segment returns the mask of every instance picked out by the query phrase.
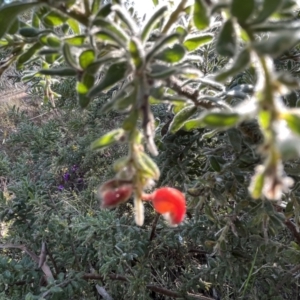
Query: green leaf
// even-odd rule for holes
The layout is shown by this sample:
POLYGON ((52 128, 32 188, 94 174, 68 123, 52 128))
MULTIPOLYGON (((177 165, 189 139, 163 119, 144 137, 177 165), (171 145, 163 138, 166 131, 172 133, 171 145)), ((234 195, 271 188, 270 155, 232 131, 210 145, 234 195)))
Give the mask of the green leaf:
POLYGON ((183 130, 187 131, 191 131, 195 129, 204 128, 205 126, 205 125, 202 120, 202 116, 201 118, 192 119, 185 122, 182 128, 183 130))
POLYGON ((105 18, 110 14, 112 10, 111 7, 112 9, 112 4, 110 3, 107 4, 102 6, 98 12, 97 13, 95 17, 96 18, 105 18))
POLYGON ((44 16, 43 21, 45 25, 56 27, 61 25, 66 22, 68 18, 57 11, 50 11, 49 13, 44 16))
POLYGON ((92 6, 91 10, 93 14, 96 14, 97 13, 99 9, 101 4, 101 0, 93 0, 92 5, 92 6))
POLYGON ((49 35, 47 38, 46 42, 48 46, 55 48, 59 48, 61 45, 61 39, 54 35, 49 35))
POLYGON ((34 12, 32 16, 32 23, 31 23, 33 27, 37 28, 38 30, 40 26, 40 20, 36 12, 34 12))
POLYGON ((198 108, 193 105, 191 105, 185 107, 176 114, 173 119, 169 127, 169 132, 173 133, 177 132, 192 115, 194 115, 198 108))
POLYGON ((100 138, 94 141, 91 145, 91 149, 93 150, 102 149, 110 146, 114 144, 120 140, 124 135, 125 131, 122 129, 116 129, 107 133, 100 138))
POLYGON ((251 185, 249 189, 252 197, 255 199, 259 199, 261 196, 264 185, 265 177, 265 175, 263 171, 257 171, 257 172, 254 176, 252 180, 251 185))
POLYGON ((232 0, 231 8, 231 12, 233 16, 234 16, 238 19, 239 23, 245 23, 248 18, 250 17, 254 10, 256 4, 254 0, 240 1, 242 0, 232 0))
POLYGON ((284 31, 278 32, 270 37, 269 39, 253 43, 253 45, 258 54, 263 55, 268 55, 274 57, 272 58, 276 58, 283 54, 283 53, 291 48, 297 44, 300 40, 300 31, 298 30, 291 33, 290 31, 284 31))
POLYGON ((131 32, 133 34, 137 33, 139 31, 137 25, 135 21, 130 15, 127 10, 123 6, 119 5, 115 5, 113 8, 113 10, 117 15, 124 23, 128 28, 131 32))
POLYGON ((19 29, 20 25, 20 20, 18 19, 16 19, 10 27, 8 31, 8 34, 13 35, 17 33, 19 29))
POLYGON ((228 19, 223 26, 218 37, 216 45, 216 49, 219 54, 225 56, 232 57, 235 55, 236 51, 236 44, 237 44, 236 40, 236 36, 234 26, 232 19, 228 19))
POLYGON ((176 63, 180 61, 184 58, 186 51, 184 47, 180 44, 176 44, 171 47, 169 47, 165 48, 162 52, 158 54, 155 58, 168 63, 176 63))
POLYGON ((79 35, 81 32, 80 26, 78 22, 75 19, 71 18, 67 20, 67 22, 72 30, 74 34, 79 35))
POLYGON ((143 48, 140 42, 137 38, 133 37, 130 42, 129 45, 129 51, 131 55, 133 62, 136 68, 136 69, 140 69, 144 64, 145 56, 143 52, 143 48))
POLYGON ((37 43, 33 44, 28 50, 21 55, 19 57, 17 63, 19 65, 18 67, 20 67, 20 65, 22 65, 30 59, 42 46, 38 41, 37 43))
POLYGON ((125 130, 130 132, 131 131, 136 127, 136 124, 138 120, 139 116, 139 110, 137 109, 132 109, 129 114, 125 119, 123 122, 122 127, 125 130))
POLYGON ((102 29, 95 34, 97 38, 98 38, 102 41, 108 43, 106 42, 111 43, 111 41, 113 45, 118 45, 122 48, 126 48, 126 43, 121 40, 120 39, 116 34, 108 30, 104 29, 102 29))
POLYGON ((233 128, 227 131, 227 133, 229 141, 233 148, 235 152, 240 153, 242 148, 242 139, 240 133, 237 129, 233 128))
POLYGON ((291 130, 293 132, 299 135, 300 135, 300 114, 298 109, 296 113, 290 112, 285 113, 283 114, 283 118, 287 123, 288 126, 291 130))
POLYGON ((32 27, 24 27, 19 29, 19 34, 23 36, 24 37, 34 37, 39 36, 37 35, 41 32, 37 29, 32 27))
POLYGON ((162 66, 161 64, 160 68, 154 68, 149 75, 149 77, 157 79, 162 79, 170 77, 170 76, 180 72, 180 71, 179 67, 175 66, 177 67, 162 66))
POLYGON ((233 63, 229 68, 230 69, 221 72, 215 76, 215 80, 218 81, 225 81, 228 77, 233 76, 245 70, 245 69, 249 64, 251 59, 249 50, 246 48, 240 52, 233 63))
POLYGON ((69 68, 58 68, 56 69, 43 69, 38 71, 39 73, 43 75, 54 76, 59 76, 63 77, 72 76, 76 76, 77 74, 76 70, 69 68))
POLYGON ((118 37, 118 39, 121 41, 116 43, 123 45, 129 40, 129 38, 126 32, 120 27, 113 22, 105 19, 103 18, 97 18, 93 21, 93 25, 101 27, 101 30, 95 34, 107 33, 105 34, 110 35, 112 35, 118 37))
POLYGON ((205 34, 201 34, 196 36, 189 37, 184 41, 184 45, 188 51, 193 51, 205 45, 210 43, 213 39, 214 35, 209 33, 205 34))
POLYGON ((194 10, 193 19, 195 25, 197 29, 201 30, 205 29, 209 26, 210 22, 210 19, 209 10, 204 0, 195 0, 194 6, 194 10))
POLYGON ((12 2, 12 3, 4 5, 0 8, 0 38, 2 38, 7 31, 8 31, 10 27, 15 21, 17 16, 26 11, 40 4, 39 2, 23 3, 25 2, 12 2))
POLYGON ((96 86, 90 91, 88 96, 92 98, 97 96, 104 90, 112 86, 118 82, 122 79, 124 79, 127 71, 128 66, 127 62, 122 61, 124 62, 118 62, 111 65, 108 69, 100 83, 96 86))
POLYGON ((158 180, 160 176, 160 171, 156 164, 155 163, 148 155, 143 152, 139 152, 137 156, 136 154, 136 164, 139 171, 142 172, 142 176, 156 180, 158 180))
POLYGON ((77 62, 76 62, 74 57, 71 52, 71 48, 68 43, 64 43, 63 48, 62 48, 65 61, 67 62, 69 66, 75 69, 79 69, 78 68, 77 62))
POLYGON ((91 75, 87 73, 84 73, 80 82, 77 82, 77 92, 80 94, 87 94, 87 93, 89 90, 94 84, 95 79, 94 76, 91 75))
POLYGON ((146 57, 146 61, 148 62, 159 52, 163 50, 163 49, 171 44, 175 43, 179 39, 180 35, 177 33, 173 33, 171 34, 166 36, 162 38, 152 46, 152 49, 147 53, 146 57))
POLYGON ((158 0, 152 0, 152 1, 155 7, 156 6, 157 6, 159 2, 158 0))
POLYGON ((94 84, 95 80, 94 76, 88 73, 84 73, 80 82, 77 82, 77 85, 78 101, 81 108, 86 108, 90 102, 91 99, 87 94, 94 84))
POLYGON ((112 62, 118 60, 124 56, 124 54, 120 51, 113 51, 109 53, 100 58, 89 65, 86 71, 93 74, 96 73, 103 64, 112 62))
POLYGON ((264 22, 264 21, 280 8, 280 7, 284 1, 285 0, 264 0, 262 8, 257 16, 253 22, 250 23, 255 24, 256 24, 264 22))
POLYGON ((239 120, 239 115, 236 113, 213 112, 212 112, 205 115, 202 120, 204 124, 210 127, 230 127, 236 125, 239 120))
POLYGON ((149 37, 152 31, 160 20, 163 18, 168 9, 168 7, 166 6, 162 6, 153 13, 151 17, 145 25, 142 31, 141 38, 144 43, 149 37))
POLYGON ((80 46, 84 44, 86 37, 85 35, 79 35, 75 36, 64 38, 64 41, 69 44, 75 46, 80 46))
POLYGON ((215 172, 219 172, 221 171, 221 167, 215 156, 210 156, 209 159, 210 164, 212 168, 215 172))
POLYGON ((89 49, 82 52, 79 57, 79 63, 82 69, 84 70, 88 68, 94 61, 95 57, 95 51, 91 49, 89 49))

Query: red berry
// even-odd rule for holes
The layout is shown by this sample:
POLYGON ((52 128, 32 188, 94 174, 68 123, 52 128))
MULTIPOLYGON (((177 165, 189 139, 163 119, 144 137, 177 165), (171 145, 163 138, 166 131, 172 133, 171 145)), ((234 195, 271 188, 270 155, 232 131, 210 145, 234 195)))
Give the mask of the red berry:
POLYGON ((99 189, 98 193, 102 200, 101 207, 104 208, 112 208, 128 200, 132 194, 133 190, 132 185, 130 182, 113 179, 103 184, 99 189))
POLYGON ((172 225, 180 224, 184 219, 186 211, 186 202, 184 194, 178 190, 173 188, 168 187, 164 187, 156 190, 152 195, 152 202, 156 211, 162 214, 166 214, 172 225))

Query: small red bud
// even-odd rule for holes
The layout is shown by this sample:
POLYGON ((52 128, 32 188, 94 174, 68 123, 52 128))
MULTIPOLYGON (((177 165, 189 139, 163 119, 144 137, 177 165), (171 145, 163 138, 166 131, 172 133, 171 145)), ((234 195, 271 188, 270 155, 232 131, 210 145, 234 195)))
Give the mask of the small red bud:
MULTIPOLYGON (((170 221, 171 225, 176 225, 182 222, 184 219, 186 211, 186 202, 184 194, 178 190, 173 188, 167 187, 156 189, 151 196, 154 207, 157 212, 163 214, 170 221)), ((147 200, 149 199, 144 199, 147 200)))
POLYGON ((104 208, 112 208, 128 200, 132 194, 133 190, 132 184, 128 181, 114 179, 111 180, 106 182, 99 188, 98 193, 102 201, 101 203, 101 207, 104 208))

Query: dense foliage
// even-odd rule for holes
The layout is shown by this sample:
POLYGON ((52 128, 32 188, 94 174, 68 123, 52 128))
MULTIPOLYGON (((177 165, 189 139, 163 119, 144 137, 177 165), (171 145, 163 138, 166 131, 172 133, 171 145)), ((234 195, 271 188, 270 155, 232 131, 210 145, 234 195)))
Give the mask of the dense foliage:
POLYGON ((0 44, 1 50, 0 73, 6 80, 22 80, 32 98, 25 104, 6 109, 1 105, 0 198, 0 299, 297 299, 299 294, 300 256, 300 190, 299 183, 300 115, 298 95, 299 47, 300 36, 297 1, 289 0, 209 0, 179 1, 178 5, 158 5, 146 21, 137 18, 133 8, 118 1, 60 1, 40 0, 14 2, 0 6, 0 44), (174 187, 185 193, 187 204, 186 218, 178 227, 172 227, 155 212, 156 202, 142 202, 143 196, 162 186, 174 187), (99 186, 111 181, 130 187, 133 196, 112 210, 99 208, 99 186), (14 77, 7 75, 15 67, 14 77))

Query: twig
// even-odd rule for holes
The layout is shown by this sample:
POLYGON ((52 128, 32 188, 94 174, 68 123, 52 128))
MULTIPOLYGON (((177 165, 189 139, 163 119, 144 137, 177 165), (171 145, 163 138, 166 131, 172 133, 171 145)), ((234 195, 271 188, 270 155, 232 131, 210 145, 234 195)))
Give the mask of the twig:
POLYGON ((156 216, 152 226, 152 228, 149 240, 152 241, 154 239, 155 235, 155 233, 157 225, 160 215, 158 214, 156 214, 156 216))
POLYGON ((104 288, 98 285, 96 285, 97 292, 101 295, 104 300, 113 300, 113 299, 107 292, 104 288))
POLYGON ((39 256, 39 260, 38 267, 41 268, 42 268, 42 267, 46 261, 47 252, 46 247, 46 243, 44 242, 42 242, 41 251, 39 256))
POLYGON ((166 80, 167 86, 168 86, 175 91, 180 95, 184 96, 194 102, 195 105, 206 109, 219 108, 228 108, 223 103, 219 103, 212 101, 207 98, 205 98, 199 99, 199 91, 187 85, 183 86, 183 82, 180 80, 174 77, 170 77, 170 78, 166 80))
POLYGON ((300 243, 300 234, 297 230, 296 226, 289 220, 287 220, 286 219, 285 224, 287 227, 291 232, 296 240, 299 245, 300 243))
MULTIPOLYGON (((7 244, 0 244, 0 249, 8 249, 10 248, 19 249, 24 252, 27 253, 38 265, 40 260, 39 258, 36 254, 27 248, 26 245, 17 245, 9 243, 7 244)), ((51 270, 45 261, 41 268, 46 277, 47 281, 48 279, 52 279, 54 278, 51 270)))

